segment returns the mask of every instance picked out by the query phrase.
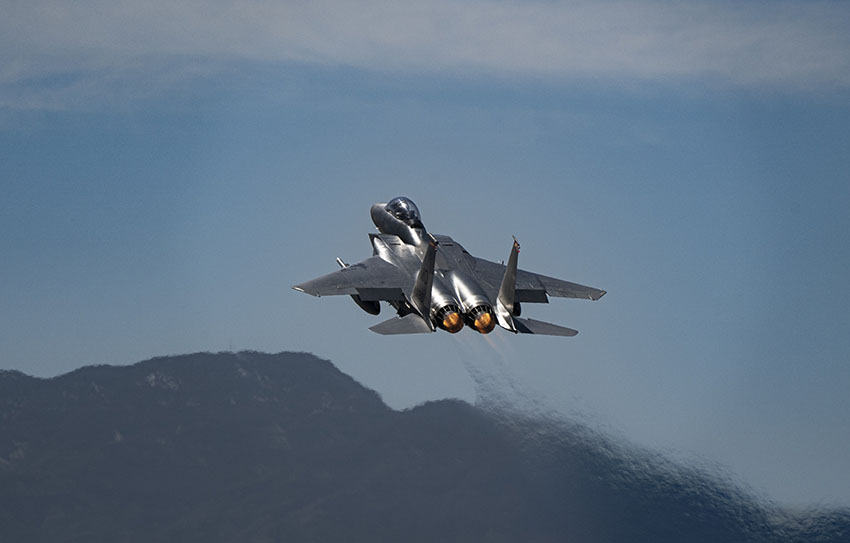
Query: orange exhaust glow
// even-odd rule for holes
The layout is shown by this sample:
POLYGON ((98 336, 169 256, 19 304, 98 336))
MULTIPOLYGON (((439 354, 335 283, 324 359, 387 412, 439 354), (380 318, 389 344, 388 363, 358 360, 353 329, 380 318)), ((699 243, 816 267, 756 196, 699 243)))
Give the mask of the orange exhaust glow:
POLYGON ((458 313, 454 311, 447 313, 442 322, 442 327, 448 332, 453 334, 459 332, 463 327, 463 321, 458 313))
POLYGON ((486 334, 490 332, 494 329, 496 323, 495 320, 490 313, 483 312, 475 318, 473 326, 476 330, 482 334, 486 334))

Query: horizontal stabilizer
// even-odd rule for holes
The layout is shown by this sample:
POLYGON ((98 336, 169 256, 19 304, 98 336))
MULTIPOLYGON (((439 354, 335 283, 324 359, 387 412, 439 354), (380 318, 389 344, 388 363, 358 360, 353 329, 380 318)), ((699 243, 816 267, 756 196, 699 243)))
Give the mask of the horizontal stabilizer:
POLYGON ((403 317, 394 317, 390 319, 369 328, 372 331, 384 335, 412 334, 419 333, 428 333, 433 331, 423 318, 413 312, 403 317))
POLYGON ((537 320, 515 317, 513 319, 517 332, 527 334, 532 334, 556 336, 565 336, 569 337, 577 335, 578 331, 573 329, 537 320))

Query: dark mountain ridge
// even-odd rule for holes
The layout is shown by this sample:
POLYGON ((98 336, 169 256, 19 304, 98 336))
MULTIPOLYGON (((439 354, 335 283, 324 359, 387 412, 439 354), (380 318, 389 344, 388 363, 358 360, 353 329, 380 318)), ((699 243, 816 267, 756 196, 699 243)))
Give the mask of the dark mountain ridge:
POLYGON ((576 424, 504 411, 487 410, 454 400, 435 401, 400 413, 387 407, 375 392, 367 389, 326 361, 305 353, 268 354, 244 352, 162 357, 125 367, 89 366, 52 379, 38 379, 13 371, 0 372, 0 541, 477 541, 780 541, 850 542, 850 511, 838 510, 791 515, 757 500, 727 481, 614 442, 576 424))

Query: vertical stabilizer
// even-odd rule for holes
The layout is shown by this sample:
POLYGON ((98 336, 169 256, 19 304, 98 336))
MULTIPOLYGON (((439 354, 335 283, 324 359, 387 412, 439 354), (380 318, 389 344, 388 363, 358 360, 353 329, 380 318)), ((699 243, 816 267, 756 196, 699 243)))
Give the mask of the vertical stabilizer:
POLYGON ((496 307, 496 313, 498 322, 501 327, 517 334, 517 329, 514 323, 513 315, 516 292, 516 280, 518 261, 518 256, 520 245, 514 236, 513 244, 498 295, 496 307))
POLYGON ((432 238, 428 245, 426 252, 411 295, 411 302, 414 307, 427 323, 432 330, 434 329, 430 317, 431 295, 436 257, 436 252, 437 242, 432 238))

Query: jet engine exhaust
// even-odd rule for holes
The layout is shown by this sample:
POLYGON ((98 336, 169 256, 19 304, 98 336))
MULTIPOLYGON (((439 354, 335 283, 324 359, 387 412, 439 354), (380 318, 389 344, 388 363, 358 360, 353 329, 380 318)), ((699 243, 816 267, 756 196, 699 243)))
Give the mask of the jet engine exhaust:
POLYGON ((459 332, 465 325, 458 306, 450 304, 442 307, 436 314, 437 325, 441 328, 453 334, 459 332))
POLYGON ((480 333, 483 334, 489 334, 495 327, 496 323, 496 319, 492 309, 489 305, 480 305, 475 307, 468 313, 467 318, 470 322, 472 327, 480 333))

